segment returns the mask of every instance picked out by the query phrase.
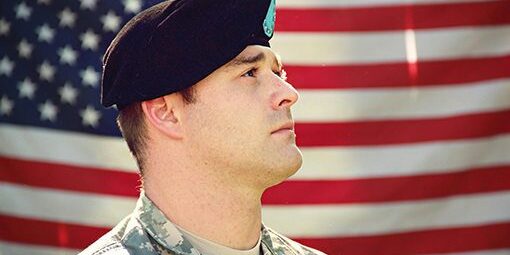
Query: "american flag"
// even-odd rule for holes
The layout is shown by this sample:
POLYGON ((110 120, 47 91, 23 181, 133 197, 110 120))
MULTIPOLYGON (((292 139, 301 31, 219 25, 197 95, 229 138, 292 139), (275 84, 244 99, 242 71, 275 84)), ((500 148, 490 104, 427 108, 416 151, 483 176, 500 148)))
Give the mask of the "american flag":
MULTIPOLYGON (((510 254, 510 79, 510 1, 462 0, 278 0, 276 32, 272 42, 273 48, 282 55, 290 81, 302 94, 294 110, 298 143, 304 153, 304 165, 298 173, 282 184, 269 189, 263 198, 263 219, 265 224, 296 240, 330 254, 510 254)), ((137 12, 158 2, 146 0, 100 1, 11 0, 0 2, 0 254, 75 254, 107 231, 132 210, 137 196, 138 177, 136 167, 115 125, 116 110, 102 108, 98 102, 102 55, 119 28, 137 12)))

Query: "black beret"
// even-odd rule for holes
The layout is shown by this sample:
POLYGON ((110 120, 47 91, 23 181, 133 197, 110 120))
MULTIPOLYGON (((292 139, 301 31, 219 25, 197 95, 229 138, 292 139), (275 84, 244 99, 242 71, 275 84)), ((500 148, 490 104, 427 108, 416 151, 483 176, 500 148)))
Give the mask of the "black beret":
POLYGON ((275 15, 275 0, 174 0, 161 3, 147 9, 135 16, 121 29, 108 48, 103 59, 102 92, 101 102, 106 107, 116 105, 120 109, 134 102, 151 99, 182 90, 195 84, 220 67, 234 58, 249 45, 258 45, 269 46, 269 40, 273 34, 275 15))

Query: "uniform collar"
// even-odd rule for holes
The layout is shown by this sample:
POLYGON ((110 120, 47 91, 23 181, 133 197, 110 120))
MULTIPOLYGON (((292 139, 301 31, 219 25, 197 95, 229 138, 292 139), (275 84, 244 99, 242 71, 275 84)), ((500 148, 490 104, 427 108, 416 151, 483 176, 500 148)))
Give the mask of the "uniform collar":
POLYGON ((174 225, 156 206, 145 194, 143 190, 136 205, 135 214, 146 232, 160 245, 169 250, 183 255, 200 255, 199 251, 194 248, 191 244, 174 225))
MULTIPOLYGON (((146 232, 160 245, 166 249, 182 255, 200 255, 201 253, 196 249, 192 245, 175 226, 145 194, 146 193, 142 190, 134 211, 137 219, 143 227, 146 232)), ((274 252, 286 246, 284 241, 274 234, 271 229, 266 227, 262 223, 261 236, 261 245, 263 254, 281 254, 274 252)))

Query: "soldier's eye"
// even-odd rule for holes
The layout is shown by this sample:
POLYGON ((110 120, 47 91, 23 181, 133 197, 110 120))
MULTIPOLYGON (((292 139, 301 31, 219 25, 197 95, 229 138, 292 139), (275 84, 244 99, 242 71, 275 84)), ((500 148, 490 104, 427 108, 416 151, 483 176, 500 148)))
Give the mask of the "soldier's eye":
POLYGON ((255 77, 255 73, 257 69, 255 68, 253 68, 243 74, 242 77, 255 77))

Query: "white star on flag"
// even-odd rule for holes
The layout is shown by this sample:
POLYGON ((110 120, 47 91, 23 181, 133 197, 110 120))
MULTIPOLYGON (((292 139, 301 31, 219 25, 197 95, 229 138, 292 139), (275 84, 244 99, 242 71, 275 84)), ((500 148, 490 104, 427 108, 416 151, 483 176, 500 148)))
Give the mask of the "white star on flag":
POLYGON ((17 50, 18 48, 18 54, 23 58, 30 58, 33 50, 33 45, 29 43, 24 39, 18 44, 17 50))
POLYGON ((140 1, 141 0, 124 0, 123 3, 124 7, 124 11, 127 13, 138 13, 141 9, 142 5, 140 1))
POLYGON ((106 31, 116 32, 119 28, 121 22, 121 18, 114 13, 113 11, 109 11, 107 14, 101 17, 101 20, 103 24, 103 30, 106 31))
POLYGON ((91 29, 88 29, 85 33, 81 34, 80 38, 82 42, 82 48, 86 49, 90 49, 94 51, 97 50, 99 41, 100 39, 98 35, 94 33, 91 29))
POLYGON ((93 67, 89 66, 84 70, 83 69, 80 73, 81 78, 82 76, 82 83, 85 85, 92 86, 90 87, 95 87, 98 85, 99 79, 99 74, 93 67))
POLYGON ((15 65, 13 61, 12 61, 6 56, 4 56, 0 62, 0 76, 2 75, 9 76, 11 75, 15 65))
POLYGON ((64 48, 60 48, 58 51, 59 57, 60 55, 60 62, 64 64, 74 65, 77 59, 78 55, 77 51, 73 50, 71 46, 70 45, 66 45, 64 48))
POLYGON ((50 82, 53 81, 55 72, 56 72, 56 67, 52 66, 46 59, 39 67, 38 69, 39 75, 41 80, 45 80, 50 82))
POLYGON ((62 103, 67 103, 71 105, 73 105, 76 103, 76 99, 78 95, 77 89, 76 89, 68 82, 67 82, 63 85, 65 86, 60 87, 58 91, 60 96, 60 99, 62 103))
POLYGON ((93 108, 92 106, 88 105, 87 106, 84 110, 82 110, 80 111, 80 115, 82 118, 82 124, 85 126, 97 127, 99 119, 100 119, 101 115, 101 113, 93 108))
POLYGON ((55 31, 47 24, 43 24, 45 25, 38 27, 36 30, 37 35, 38 33, 38 40, 41 41, 45 42, 50 43, 53 41, 55 35, 55 31))
POLYGON ((40 104, 38 108, 40 112, 40 119, 43 120, 48 120, 52 122, 55 122, 58 111, 58 108, 49 100, 45 100, 47 101, 43 104, 40 104))
POLYGON ((4 95, 0 100, 0 115, 6 115, 6 116, 10 115, 14 106, 14 105, 13 101, 8 98, 8 97, 4 95))
POLYGON ((30 17, 32 12, 32 8, 31 8, 24 3, 26 2, 22 2, 15 7, 16 17, 16 18, 21 19, 28 20, 30 17))
POLYGON ((74 27, 74 26, 76 19, 76 14, 73 12, 67 7, 65 9, 60 12, 58 16, 60 20, 59 25, 63 27, 70 27, 70 28, 74 27))
POLYGON ((23 81, 18 84, 19 96, 20 98, 24 98, 33 99, 36 88, 36 84, 33 83, 29 78, 25 78, 23 81))

